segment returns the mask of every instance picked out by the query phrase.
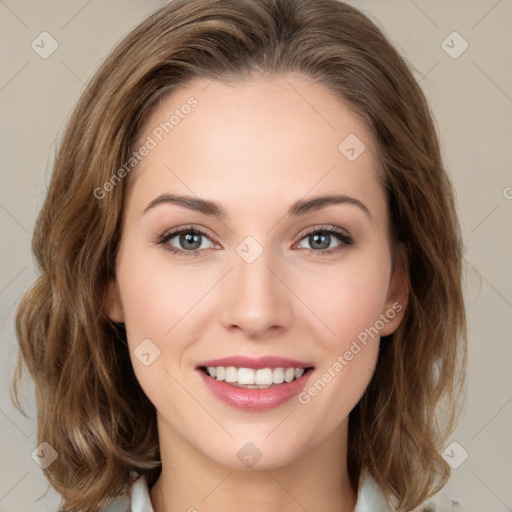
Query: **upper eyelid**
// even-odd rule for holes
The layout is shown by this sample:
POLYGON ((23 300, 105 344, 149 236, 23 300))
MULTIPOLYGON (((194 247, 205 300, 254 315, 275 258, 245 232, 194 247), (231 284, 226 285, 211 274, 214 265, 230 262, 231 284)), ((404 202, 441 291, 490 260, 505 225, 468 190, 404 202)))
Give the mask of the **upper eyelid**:
POLYGON ((324 226, 308 228, 306 231, 302 232, 301 238, 303 238, 308 235, 312 233, 325 231, 329 232, 345 234, 348 238, 353 236, 345 229, 332 226, 324 225, 324 226))

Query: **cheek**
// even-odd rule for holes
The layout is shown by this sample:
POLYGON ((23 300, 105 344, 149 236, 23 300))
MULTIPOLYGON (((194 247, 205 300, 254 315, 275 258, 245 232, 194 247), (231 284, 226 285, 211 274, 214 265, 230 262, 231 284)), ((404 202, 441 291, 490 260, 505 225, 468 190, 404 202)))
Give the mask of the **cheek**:
POLYGON ((380 344, 379 321, 386 300, 388 280, 388 268, 374 261, 373 265, 365 265, 364 270, 353 267, 347 272, 340 271, 326 279, 316 282, 321 286, 309 287, 304 286, 305 300, 312 305, 311 309, 318 311, 325 329, 312 329, 312 334, 319 352, 321 363, 317 369, 315 377, 299 397, 299 403, 306 407, 310 416, 323 418, 325 431, 331 431, 347 416, 360 400, 370 381, 374 372, 380 344))
POLYGON ((301 284, 297 289, 297 294, 314 314, 324 327, 317 332, 322 334, 321 338, 330 349, 341 350, 361 333, 375 325, 383 310, 387 295, 389 280, 389 268, 385 258, 381 258, 381 263, 377 258, 371 256, 358 258, 357 264, 341 264, 328 270, 322 269, 317 269, 313 272, 303 272, 296 282, 301 284))
POLYGON ((121 258, 118 268, 118 279, 125 322, 132 343, 141 337, 162 340, 171 336, 175 325, 182 320, 198 301, 208 291, 208 283, 199 277, 191 268, 173 266, 164 260, 157 261, 142 253, 138 254, 135 250, 129 257, 121 258))
POLYGON ((187 397, 173 376, 177 376, 182 355, 193 336, 183 327, 191 324, 186 321, 194 315, 193 306, 206 291, 206 285, 193 285, 197 282, 191 272, 183 272, 183 268, 179 269, 155 261, 146 253, 132 246, 132 250, 128 250, 120 254, 117 274, 124 318, 133 369, 139 384, 158 410, 164 410, 171 416, 177 403, 186 408, 187 397))

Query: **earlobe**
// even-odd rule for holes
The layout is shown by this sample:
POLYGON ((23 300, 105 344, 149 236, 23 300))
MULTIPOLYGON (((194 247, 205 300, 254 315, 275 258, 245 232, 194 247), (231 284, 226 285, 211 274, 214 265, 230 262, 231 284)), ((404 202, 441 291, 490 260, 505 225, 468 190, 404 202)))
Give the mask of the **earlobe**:
POLYGON ((397 252, 395 262, 393 274, 391 277, 388 290, 388 294, 383 312, 385 324, 380 333, 381 336, 387 336, 393 333, 398 328, 404 317, 408 302, 410 289, 409 284, 408 258, 407 251, 405 246, 400 246, 397 252))
POLYGON ((115 278, 110 278, 107 283, 105 289, 104 311, 107 317, 114 322, 119 323, 124 322, 124 317, 119 296, 119 292, 115 278))

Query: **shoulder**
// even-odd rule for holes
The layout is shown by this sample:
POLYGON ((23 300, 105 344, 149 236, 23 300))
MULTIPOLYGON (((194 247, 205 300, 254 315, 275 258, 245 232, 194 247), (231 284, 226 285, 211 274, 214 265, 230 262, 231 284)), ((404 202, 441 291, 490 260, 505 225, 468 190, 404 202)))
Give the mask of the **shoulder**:
MULTIPOLYGON (((387 503, 381 490, 369 472, 364 472, 362 476, 358 493, 358 499, 354 512, 394 512, 387 503)), ((465 512, 458 500, 452 498, 442 492, 439 492, 410 512, 465 512)))
POLYGON ((130 512, 130 501, 128 493, 119 496, 112 502, 102 508, 100 512, 130 512))
POLYGON ((418 507, 411 512, 464 512, 462 507, 459 501, 445 494, 446 493, 439 492, 432 497, 424 503, 418 507))
POLYGON ((154 512, 151 504, 148 486, 144 476, 136 473, 132 471, 132 479, 127 486, 125 493, 121 494, 112 502, 100 510, 102 512, 154 512))

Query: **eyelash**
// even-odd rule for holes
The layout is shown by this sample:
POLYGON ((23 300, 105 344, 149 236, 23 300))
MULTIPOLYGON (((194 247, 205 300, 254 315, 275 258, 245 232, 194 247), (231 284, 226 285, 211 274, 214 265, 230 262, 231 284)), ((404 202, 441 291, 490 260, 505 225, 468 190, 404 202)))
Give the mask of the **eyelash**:
MULTIPOLYGON (((185 227, 165 234, 157 238, 155 244, 164 246, 171 253, 180 257, 199 257, 204 249, 196 249, 188 251, 182 249, 172 248, 166 243, 171 239, 182 234, 187 233, 197 234, 210 239, 207 233, 199 229, 191 227, 185 227)), ((332 254, 337 252, 348 246, 353 245, 353 241, 350 236, 337 229, 330 227, 324 228, 314 228, 304 233, 300 240, 301 241, 309 236, 313 234, 325 234, 334 235, 341 243, 336 247, 329 249, 316 250, 312 249, 304 249, 315 256, 321 256, 327 254, 332 254)))

